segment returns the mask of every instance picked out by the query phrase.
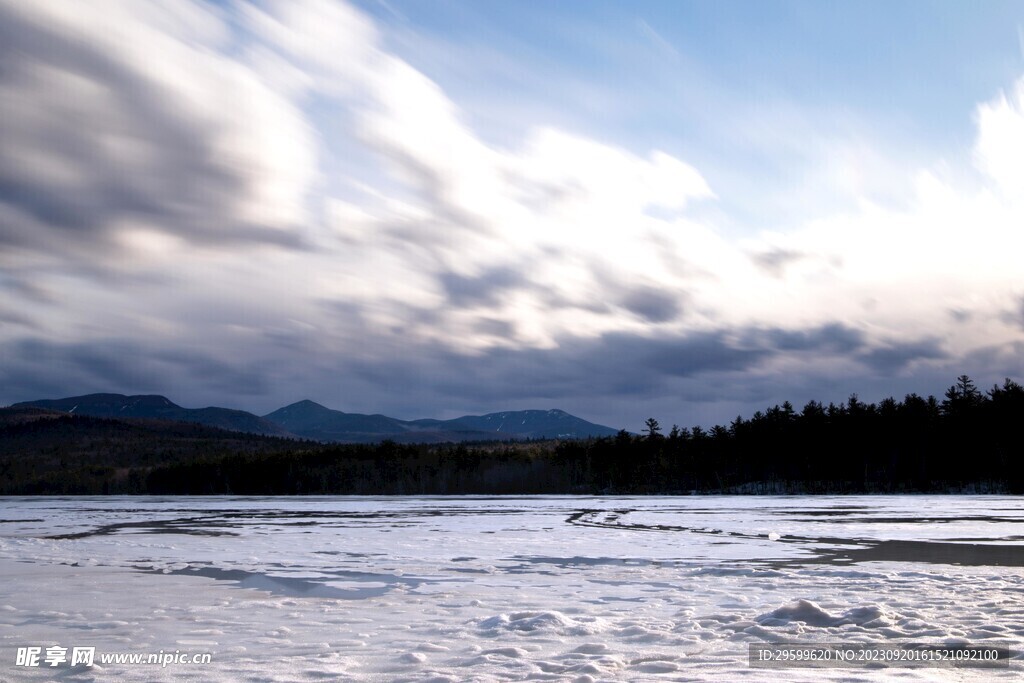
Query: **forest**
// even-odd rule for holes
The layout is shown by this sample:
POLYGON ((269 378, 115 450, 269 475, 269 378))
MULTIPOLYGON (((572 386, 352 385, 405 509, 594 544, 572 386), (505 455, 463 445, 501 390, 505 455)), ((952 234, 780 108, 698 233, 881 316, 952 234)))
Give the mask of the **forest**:
POLYGON ((941 399, 914 394, 867 404, 854 395, 841 404, 810 401, 798 411, 788 401, 714 428, 663 426, 652 417, 641 435, 620 431, 616 436, 578 440, 515 441, 450 444, 329 444, 233 433, 205 427, 150 421, 127 422, 49 414, 45 419, 9 419, 0 422, 0 494, 203 494, 268 495, 301 494, 414 495, 501 494, 879 493, 952 492, 1024 493, 1024 387, 1010 379, 982 392, 968 376, 960 376, 941 399))

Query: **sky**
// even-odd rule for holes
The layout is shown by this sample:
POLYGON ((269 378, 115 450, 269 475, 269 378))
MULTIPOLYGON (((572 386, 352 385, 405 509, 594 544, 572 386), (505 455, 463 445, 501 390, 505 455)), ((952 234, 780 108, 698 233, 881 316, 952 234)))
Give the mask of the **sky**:
POLYGON ((638 431, 651 415, 664 425, 709 426, 783 402, 864 400, 943 393, 964 372, 985 389, 1007 377, 1024 381, 1024 10, 1020 2, 697 2, 305 0, 204 2, 188 0, 0 0, 0 404, 97 392, 161 394, 186 407, 217 405, 264 413, 305 398, 347 412, 443 418, 505 410, 558 408, 601 424, 638 431))

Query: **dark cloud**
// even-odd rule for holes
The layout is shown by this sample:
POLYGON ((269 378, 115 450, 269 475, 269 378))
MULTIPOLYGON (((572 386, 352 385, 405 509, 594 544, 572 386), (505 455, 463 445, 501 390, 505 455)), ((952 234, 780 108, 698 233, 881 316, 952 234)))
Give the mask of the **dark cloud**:
POLYGON ((848 354, 863 348, 866 343, 864 335, 860 330, 834 322, 806 330, 790 330, 775 328, 754 331, 748 334, 749 342, 780 351, 810 351, 840 354, 848 354))
MULTIPOLYGON (((1012 300, 1009 305, 998 314, 998 319, 1006 324, 1024 329, 1024 296, 1020 296, 1012 300)), ((964 316, 965 321, 968 316, 964 316)))
POLYGON ((19 327, 33 329, 38 329, 39 325, 30 317, 14 311, 8 310, 0 305, 0 330, 11 327, 19 327))
POLYGON ((967 310, 957 308, 955 309, 949 309, 947 312, 950 317, 957 323, 967 323, 975 316, 974 312, 967 310))
POLYGON ((4 385, 7 394, 4 398, 11 402, 92 392, 142 392, 158 386, 161 380, 138 345, 122 340, 107 340, 90 343, 59 344, 36 338, 26 338, 0 345, 0 355, 4 360, 0 373, 0 384, 4 385))
POLYGON ((608 349, 613 355, 624 354, 634 354, 638 371, 645 370, 652 373, 662 372, 674 377, 688 377, 703 373, 746 370, 755 366, 771 354, 769 350, 738 347, 730 340, 727 332, 717 331, 690 335, 676 338, 648 339, 623 335, 610 335, 608 349))
POLYGON ((628 291, 620 300, 621 305, 636 316, 653 323, 661 323, 670 321, 679 317, 682 312, 682 303, 681 296, 676 293, 663 291, 652 287, 637 287, 628 291))
POLYGON ((109 255, 115 243, 110 238, 121 223, 133 222, 200 242, 267 242, 298 247, 295 233, 249 222, 239 217, 238 201, 250 194, 251 170, 239 167, 232 158, 217 151, 218 121, 191 113, 181 93, 175 93, 146 73, 147 65, 130 59, 123 53, 106 50, 87 36, 66 34, 61 27, 36 22, 0 4, 0 136, 5 150, 0 157, 0 206, 6 206, 5 220, 0 221, 0 244, 68 255, 85 253, 93 261, 109 255))
POLYGON ((449 272, 438 275, 450 305, 460 308, 498 304, 506 292, 528 285, 528 280, 523 273, 510 267, 491 268, 477 276, 463 276, 449 272))
POLYGON ((987 374, 995 382, 1008 377, 1020 381, 1024 380, 1024 340, 1004 345, 990 345, 976 349, 965 355, 961 360, 962 366, 957 368, 956 375, 966 373, 980 378, 983 374, 987 374))
POLYGON ((263 336, 273 345, 287 352, 300 354, 308 349, 310 345, 310 337, 314 335, 308 331, 282 330, 267 330, 262 332, 263 336))
POLYGON ((481 334, 506 339, 514 338, 516 329, 514 324, 509 321, 493 318, 483 318, 478 321, 475 326, 475 330, 481 334))
POLYGON ((0 345, 0 383, 4 392, 0 400, 7 402, 66 396, 96 392, 129 393, 174 393, 183 391, 192 395, 217 395, 223 397, 225 407, 238 407, 239 398, 265 393, 269 387, 267 379, 270 373, 258 367, 254 360, 235 358, 229 361, 216 358, 205 353, 162 349, 124 339, 107 339, 87 342, 60 344, 36 338, 25 338, 0 345))
POLYGON ((57 302, 57 298, 52 289, 41 284, 37 283, 26 277, 17 277, 9 276, 0 281, 0 292, 5 291, 10 294, 12 299, 28 301, 34 304, 53 304, 57 302))
MULTIPOLYGON (((213 346, 229 350, 221 354, 122 339, 62 344, 38 338, 0 344, 0 403, 102 391, 163 394, 184 406, 218 405, 264 413, 305 397, 348 412, 379 412, 403 418, 442 417, 520 408, 561 408, 598 422, 639 431, 646 416, 684 425, 723 423, 789 399, 799 408, 808 400, 843 401, 854 391, 868 402, 912 392, 941 394, 959 373, 968 372, 984 387, 1007 376, 1022 378, 1021 347, 995 347, 965 360, 948 358, 934 339, 872 346, 855 330, 835 324, 803 330, 728 329, 660 337, 619 333, 590 338, 564 338, 553 348, 493 348, 480 352, 459 352, 436 343, 412 343, 401 335, 363 330, 363 340, 338 346, 314 334, 301 339, 302 352, 264 335, 264 343, 234 346, 219 339, 213 346), (775 362, 794 358, 807 361, 807 371, 793 371, 792 364, 775 362)), ((512 337, 507 322, 496 319, 484 322, 487 334, 512 337)))
POLYGON ((214 392, 232 393, 239 396, 258 396, 267 393, 270 388, 268 378, 260 369, 256 361, 235 357, 230 362, 197 352, 184 352, 175 350, 158 352, 152 355, 155 360, 202 384, 214 392))
POLYGON ((776 248, 768 251, 756 253, 751 256, 752 262, 767 273, 775 277, 781 277, 784 273, 786 267, 791 264, 805 258, 805 255, 797 251, 789 250, 780 248, 776 248))
POLYGON ((899 342, 873 348, 858 354, 856 358, 878 373, 891 373, 901 371, 913 362, 920 360, 932 360, 948 358, 948 353, 944 351, 937 340, 920 340, 919 341, 899 342))
POLYGON ((660 391, 667 380, 697 376, 701 374, 749 369, 767 356, 766 351, 736 348, 723 333, 717 332, 665 338, 651 338, 628 334, 611 334, 592 339, 574 338, 562 340, 558 347, 521 349, 493 348, 480 354, 468 355, 439 347, 419 348, 416 354, 394 353, 354 364, 344 363, 342 373, 376 385, 392 385, 397 381, 410 386, 427 386, 439 394, 456 396, 479 405, 534 398, 557 399, 583 395, 635 395, 650 391, 660 391))
MULTIPOLYGON (((395 397, 420 396, 423 403, 417 413, 432 413, 431 405, 461 404, 483 410, 512 401, 540 399, 563 402, 575 396, 633 396, 662 391, 669 380, 751 368, 767 355, 764 351, 735 348, 721 332, 662 339, 615 333, 594 339, 570 338, 554 349, 491 349, 481 354, 462 354, 437 345, 423 344, 413 350, 398 337, 368 338, 364 345, 345 354, 311 355, 301 358, 288 351, 279 351, 277 364, 264 359, 265 349, 251 348, 235 349, 229 360, 200 352, 155 347, 119 339, 63 344, 27 338, 0 346, 3 368, 0 372, 1 400, 13 401, 100 391, 127 393, 175 393, 174 399, 190 406, 196 396, 221 396, 224 407, 247 407, 247 399, 275 403, 278 396, 301 394, 331 395, 335 403, 359 396, 359 401, 384 406, 396 404, 395 397)), ((491 333, 508 333, 504 321, 494 320, 491 333)), ((342 409, 359 410, 359 406, 341 405, 342 409)))
MULTIPOLYGON (((736 413, 717 414, 715 410, 742 410, 746 414, 784 400, 805 401, 810 399, 843 400, 853 391, 864 390, 866 396, 891 390, 887 382, 892 373, 906 368, 916 360, 940 360, 946 357, 936 342, 929 340, 872 347, 858 330, 835 323, 805 330, 724 330, 675 336, 655 337, 618 333, 592 338, 563 338, 557 347, 522 349, 494 348, 472 356, 435 346, 417 348, 415 354, 399 348, 354 362, 342 362, 335 371, 361 387, 376 387, 379 394, 400 386, 403 393, 435 406, 455 405, 485 411, 508 405, 565 407, 568 403, 602 406, 601 413, 632 415, 638 405, 683 407, 717 420, 734 418, 736 413), (770 361, 795 355, 810 361, 848 360, 844 370, 821 369, 838 365, 828 363, 806 373, 766 372, 770 361), (874 372, 858 370, 858 361, 874 372)), ((620 425, 622 417, 607 420, 620 425)), ((912 389, 930 391, 929 385, 912 389)))

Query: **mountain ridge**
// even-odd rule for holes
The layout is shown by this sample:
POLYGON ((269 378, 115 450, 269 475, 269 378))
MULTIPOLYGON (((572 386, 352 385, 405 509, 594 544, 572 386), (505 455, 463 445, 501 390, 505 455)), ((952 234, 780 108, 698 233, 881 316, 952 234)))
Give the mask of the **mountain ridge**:
POLYGON ((307 399, 289 405, 262 416, 301 437, 322 441, 363 442, 385 438, 400 442, 434 442, 501 439, 562 438, 581 438, 615 435, 618 430, 584 420, 559 409, 507 411, 482 415, 469 415, 447 420, 424 418, 413 420, 402 420, 378 414, 347 413, 331 409, 307 399))
POLYGON ((161 395, 128 395, 108 393, 97 393, 63 398, 29 401, 12 404, 11 408, 35 407, 94 417, 115 418, 147 418, 194 423, 238 432, 285 437, 294 436, 278 425, 245 411, 213 406, 195 409, 183 408, 161 395))
POLYGON ((428 418, 403 420, 380 414, 348 413, 326 407, 309 399, 300 400, 262 416, 240 410, 213 406, 194 409, 181 407, 162 395, 132 395, 99 393, 55 399, 45 399, 15 403, 12 408, 41 408, 72 414, 111 418, 148 418, 195 423, 237 432, 307 439, 324 442, 347 443, 368 443, 390 440, 402 443, 441 443, 445 442, 558 438, 572 439, 615 435, 618 430, 582 419, 559 409, 506 411, 477 415, 467 415, 447 420, 428 418))

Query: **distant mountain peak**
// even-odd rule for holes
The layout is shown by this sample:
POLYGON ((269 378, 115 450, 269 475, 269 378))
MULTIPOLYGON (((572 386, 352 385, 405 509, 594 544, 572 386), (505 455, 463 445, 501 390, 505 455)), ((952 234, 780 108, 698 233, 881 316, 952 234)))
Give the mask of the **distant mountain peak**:
POLYGON ((264 416, 268 420, 278 424, 291 433, 319 441, 358 442, 371 442, 389 439, 404 442, 432 442, 505 439, 552 438, 580 438, 613 435, 618 431, 605 426, 594 424, 573 416, 560 409, 507 411, 478 415, 468 415, 451 420, 421 419, 408 421, 377 414, 370 415, 333 410, 311 401, 305 400, 288 405, 264 416))
POLYGON ((617 430, 578 418, 560 409, 504 411, 480 415, 468 415, 451 420, 423 419, 408 421, 377 414, 347 413, 329 408, 309 399, 300 400, 260 417, 244 411, 215 407, 196 409, 183 408, 162 395, 90 394, 76 397, 18 403, 15 407, 30 406, 80 415, 109 418, 141 418, 191 422, 235 431, 282 436, 296 436, 325 442, 375 442, 388 439, 404 442, 438 442, 505 439, 585 438, 615 435, 617 430))
POLYGON ((291 412, 297 411, 320 410, 330 410, 330 409, 316 402, 309 399, 304 399, 288 405, 273 412, 278 413, 286 411, 291 412))
POLYGON ((194 423, 239 432, 281 436, 293 436, 276 424, 244 411, 215 407, 196 409, 183 408, 161 395, 131 395, 100 393, 50 400, 42 400, 19 403, 11 407, 26 407, 31 406, 80 415, 105 418, 136 418, 165 420, 194 423))

